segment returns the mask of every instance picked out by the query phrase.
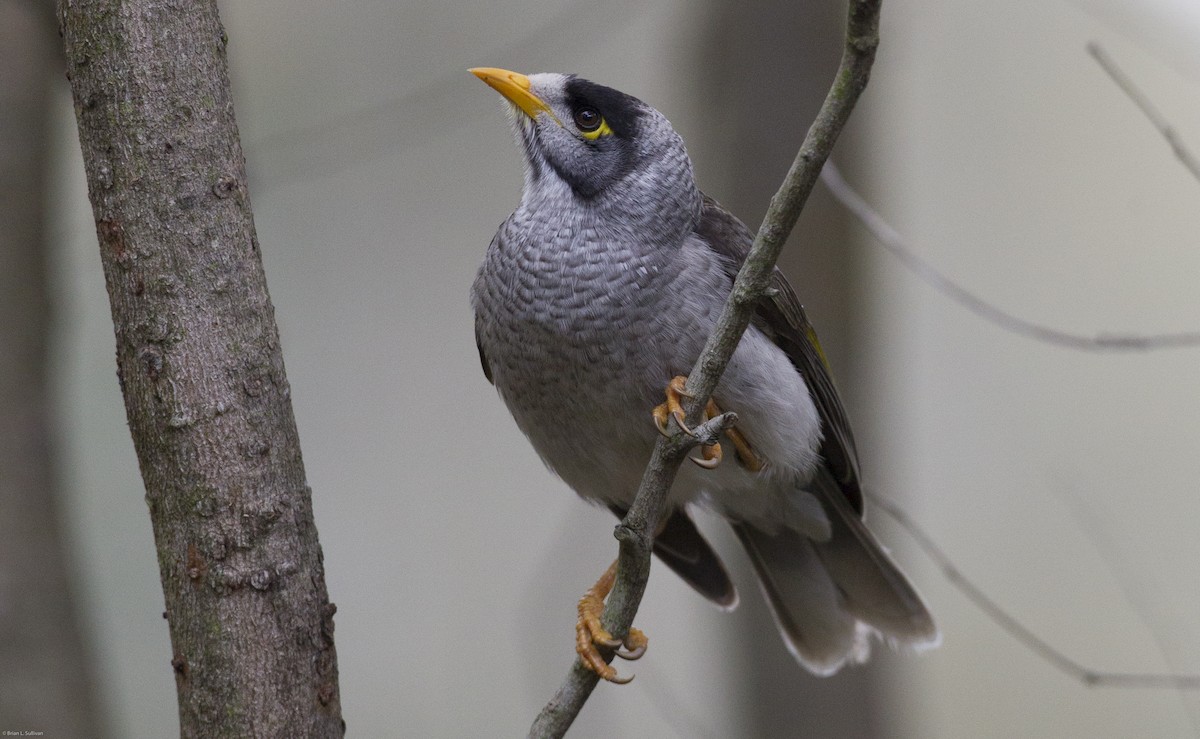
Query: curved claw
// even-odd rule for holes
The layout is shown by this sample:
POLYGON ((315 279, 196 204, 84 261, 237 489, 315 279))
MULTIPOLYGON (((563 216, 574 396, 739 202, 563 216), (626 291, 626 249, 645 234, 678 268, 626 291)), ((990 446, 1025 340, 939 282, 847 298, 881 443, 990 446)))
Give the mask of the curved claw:
POLYGON ((631 650, 617 650, 616 655, 621 658, 628 661, 634 661, 640 659, 647 652, 647 645, 643 644, 631 650))
POLYGON ((685 415, 680 402, 680 397, 693 397, 686 391, 686 376, 676 376, 668 384, 665 392, 667 401, 653 409, 653 416, 657 427, 660 433, 669 437, 668 424, 669 417, 673 417, 681 430, 694 438, 695 434, 685 421, 685 415))
POLYGON ((702 458, 689 457, 694 463, 703 468, 709 470, 715 469, 721 463, 723 455, 722 449, 720 443, 716 443, 712 445, 706 445, 702 447, 702 458))
POLYGON ((648 644, 648 639, 644 633, 639 628, 631 627, 623 641, 624 650, 617 650, 616 655, 623 659, 631 661, 639 659, 645 654, 648 644))
POLYGON ((639 658, 645 653, 648 640, 644 633, 635 628, 630 628, 628 634, 622 639, 617 639, 603 627, 600 619, 604 600, 612 589, 618 563, 614 561, 593 587, 588 590, 578 603, 578 616, 575 627, 576 637, 576 651, 583 667, 595 673, 602 679, 619 684, 625 684, 633 680, 632 676, 625 678, 618 677, 616 671, 601 654, 600 648, 612 649, 615 655, 630 660, 639 658))
POLYGON ((676 375, 668 384, 668 391, 683 397, 690 398, 694 396, 686 390, 687 377, 682 375, 676 375))
POLYGON ((689 436, 695 438, 695 432, 686 424, 682 410, 678 410, 673 413, 676 422, 682 431, 689 436))
POLYGON ((657 406, 653 409, 652 414, 656 427, 660 434, 665 437, 670 438, 671 434, 668 428, 668 424, 669 414, 665 404, 657 406))

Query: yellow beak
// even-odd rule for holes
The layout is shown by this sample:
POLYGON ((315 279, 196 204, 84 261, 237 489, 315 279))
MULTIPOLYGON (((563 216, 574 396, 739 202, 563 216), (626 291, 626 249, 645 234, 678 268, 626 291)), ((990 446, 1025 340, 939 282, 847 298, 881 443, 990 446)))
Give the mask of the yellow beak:
POLYGON ((550 107, 542 100, 530 92, 531 82, 528 77, 519 73, 502 69, 481 67, 468 70, 502 95, 532 119, 536 119, 538 114, 542 112, 548 113, 556 122, 557 118, 550 107))

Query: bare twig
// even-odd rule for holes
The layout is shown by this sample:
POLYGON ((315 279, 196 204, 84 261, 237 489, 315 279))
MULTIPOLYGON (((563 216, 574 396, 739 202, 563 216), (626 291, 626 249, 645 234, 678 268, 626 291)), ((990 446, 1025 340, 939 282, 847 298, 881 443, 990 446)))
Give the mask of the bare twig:
POLYGON ((1108 53, 1098 42, 1092 41, 1087 44, 1087 50, 1118 87, 1132 100, 1170 145, 1175 155, 1196 179, 1200 181, 1200 160, 1188 148, 1176 130, 1133 81, 1116 63, 1108 53))
MULTIPOLYGON (((1098 515, 1094 505, 1087 504, 1071 482, 1056 481, 1048 489, 1069 511, 1079 530, 1090 542, 1095 552, 1102 560, 1122 591, 1126 600, 1151 637, 1163 662, 1171 667, 1175 666, 1174 651, 1167 643, 1148 610, 1151 600, 1144 591, 1145 578, 1130 572, 1124 556, 1127 552, 1125 546, 1128 537, 1117 537, 1102 517, 1098 515)), ((1188 686, 1176 686, 1181 707, 1188 716, 1195 737, 1200 737, 1200 715, 1191 701, 1187 700, 1188 686)))
MULTIPOLYGON (((831 88, 778 192, 774 197, 715 328, 688 379, 687 387, 690 397, 685 405, 689 425, 698 426, 701 414, 749 322, 754 306, 764 295, 777 258, 857 100, 866 85, 879 41, 878 24, 881 0, 850 0, 845 43, 840 65, 831 88)), ((677 431, 671 439, 659 439, 634 501, 615 533, 620 543, 618 577, 602 617, 605 628, 618 637, 628 633, 648 580, 654 527, 662 516, 665 498, 684 457, 696 441, 677 431)), ((598 682, 598 676, 575 662, 561 688, 534 721, 530 737, 560 737, 566 732, 598 682)))
POLYGON ((883 511, 905 530, 923 551, 938 567, 947 580, 992 621, 1019 643, 1060 671, 1087 686, 1102 687, 1200 690, 1200 675, 1104 672, 1087 667, 1069 657, 1034 633, 1005 610, 968 579, 953 563, 951 559, 922 528, 898 506, 869 490, 864 490, 865 495, 875 507, 883 511))
POLYGON ((882 246, 915 275, 939 292, 989 322, 1009 332, 1045 343, 1084 351, 1109 352, 1146 351, 1200 346, 1200 331, 1144 335, 1105 332, 1094 335, 1077 334, 1064 331, 1018 317, 988 302, 950 279, 922 258, 906 243, 901 235, 849 185, 832 162, 828 162, 821 176, 823 182, 836 199, 851 212, 882 246))

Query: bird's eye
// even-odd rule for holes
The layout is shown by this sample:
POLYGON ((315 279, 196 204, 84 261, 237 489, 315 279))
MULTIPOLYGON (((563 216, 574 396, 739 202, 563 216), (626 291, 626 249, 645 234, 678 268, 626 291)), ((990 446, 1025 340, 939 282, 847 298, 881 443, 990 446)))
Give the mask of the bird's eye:
POLYGON ((574 121, 579 130, 584 133, 591 132, 598 130, 603 122, 602 116, 594 108, 584 107, 575 111, 574 116, 574 121))

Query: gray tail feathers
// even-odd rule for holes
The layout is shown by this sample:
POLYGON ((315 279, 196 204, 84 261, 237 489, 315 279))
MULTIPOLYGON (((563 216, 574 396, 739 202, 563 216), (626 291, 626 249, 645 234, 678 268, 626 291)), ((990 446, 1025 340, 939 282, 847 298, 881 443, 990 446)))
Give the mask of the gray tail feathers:
POLYGON ((870 634, 877 634, 895 646, 917 649, 934 646, 941 640, 929 612, 910 583, 889 558, 832 480, 818 480, 812 485, 828 515, 832 531, 829 541, 819 542, 787 529, 770 534, 743 523, 735 523, 733 528, 749 554, 783 638, 797 659, 815 674, 830 675, 848 662, 862 662, 869 656, 870 634))

